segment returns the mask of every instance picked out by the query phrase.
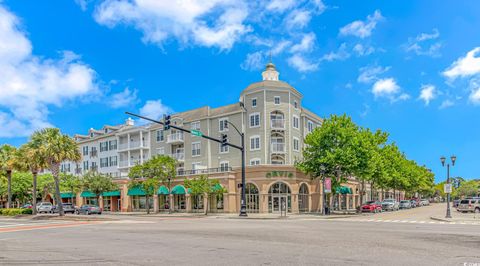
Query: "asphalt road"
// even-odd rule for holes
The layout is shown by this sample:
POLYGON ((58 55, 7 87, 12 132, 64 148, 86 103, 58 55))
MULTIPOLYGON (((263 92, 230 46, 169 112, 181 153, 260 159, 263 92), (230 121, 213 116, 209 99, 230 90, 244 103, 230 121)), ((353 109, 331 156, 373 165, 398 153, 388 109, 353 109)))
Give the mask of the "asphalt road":
MULTIPOLYGON (((150 217, 134 218, 124 217, 116 221, 90 222, 43 222, 43 227, 36 228, 29 225, 29 221, 0 221, 0 264, 5 265, 171 265, 377 265, 464 265, 464 263, 476 263, 480 266, 480 225, 460 224, 380 222, 375 219, 366 219, 373 216, 363 216, 355 219, 333 219, 329 220, 306 218, 275 220, 264 220, 258 219, 246 220, 222 218, 194 218, 178 217, 166 218, 150 217), (18 229, 14 231, 1 231, 5 227, 18 229), (24 225, 15 227, 16 222, 24 225), (30 226, 23 231, 22 227, 30 226)), ((431 208, 412 210, 420 213, 434 211, 436 207, 431 208)), ((411 210, 395 213, 402 216, 411 210)), ((394 215, 390 213, 381 215, 394 215)))

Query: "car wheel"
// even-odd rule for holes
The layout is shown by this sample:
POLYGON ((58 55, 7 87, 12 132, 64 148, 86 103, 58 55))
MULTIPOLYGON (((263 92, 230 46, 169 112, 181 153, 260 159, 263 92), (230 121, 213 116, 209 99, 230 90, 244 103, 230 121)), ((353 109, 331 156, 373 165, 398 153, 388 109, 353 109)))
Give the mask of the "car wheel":
POLYGON ((86 211, 85 213, 86 215, 90 215, 89 211, 86 211))
POLYGON ((474 212, 478 214, 480 213, 480 208, 476 208, 474 212))

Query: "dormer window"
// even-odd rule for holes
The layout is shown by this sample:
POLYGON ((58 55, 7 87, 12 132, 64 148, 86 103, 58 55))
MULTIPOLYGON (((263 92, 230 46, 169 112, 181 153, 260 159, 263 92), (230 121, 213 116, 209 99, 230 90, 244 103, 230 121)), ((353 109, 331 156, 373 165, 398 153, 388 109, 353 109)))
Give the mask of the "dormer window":
POLYGON ((274 103, 275 105, 279 105, 280 103, 280 96, 275 96, 274 99, 274 103))
POLYGON ((94 138, 92 137, 94 137, 94 133, 92 131, 90 134, 90 137, 94 138))
POLYGON ((294 101, 294 108, 297 109, 298 109, 298 105, 297 101, 294 101))
POLYGON ((104 130, 104 133, 108 133, 108 129, 106 127, 104 130))
POLYGON ((253 99, 252 100, 252 107, 256 107, 257 105, 257 99, 255 98, 253 99))

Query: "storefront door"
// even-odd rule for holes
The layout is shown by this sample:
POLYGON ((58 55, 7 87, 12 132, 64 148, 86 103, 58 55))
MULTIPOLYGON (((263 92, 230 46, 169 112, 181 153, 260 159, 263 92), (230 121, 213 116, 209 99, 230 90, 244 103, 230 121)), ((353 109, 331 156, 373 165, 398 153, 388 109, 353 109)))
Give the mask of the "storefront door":
POLYGON ((288 196, 273 196, 272 201, 272 213, 279 214, 281 213, 282 209, 282 207, 284 211, 286 209, 287 197, 288 196))

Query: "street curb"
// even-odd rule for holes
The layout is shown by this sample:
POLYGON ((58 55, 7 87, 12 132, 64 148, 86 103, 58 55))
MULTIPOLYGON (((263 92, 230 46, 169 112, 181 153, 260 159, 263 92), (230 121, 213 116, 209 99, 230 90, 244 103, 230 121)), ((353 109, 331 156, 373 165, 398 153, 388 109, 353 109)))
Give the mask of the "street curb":
POLYGON ((448 222, 449 223, 453 221, 449 220, 448 220, 444 218, 440 218, 432 216, 431 215, 430 219, 436 221, 448 222))

